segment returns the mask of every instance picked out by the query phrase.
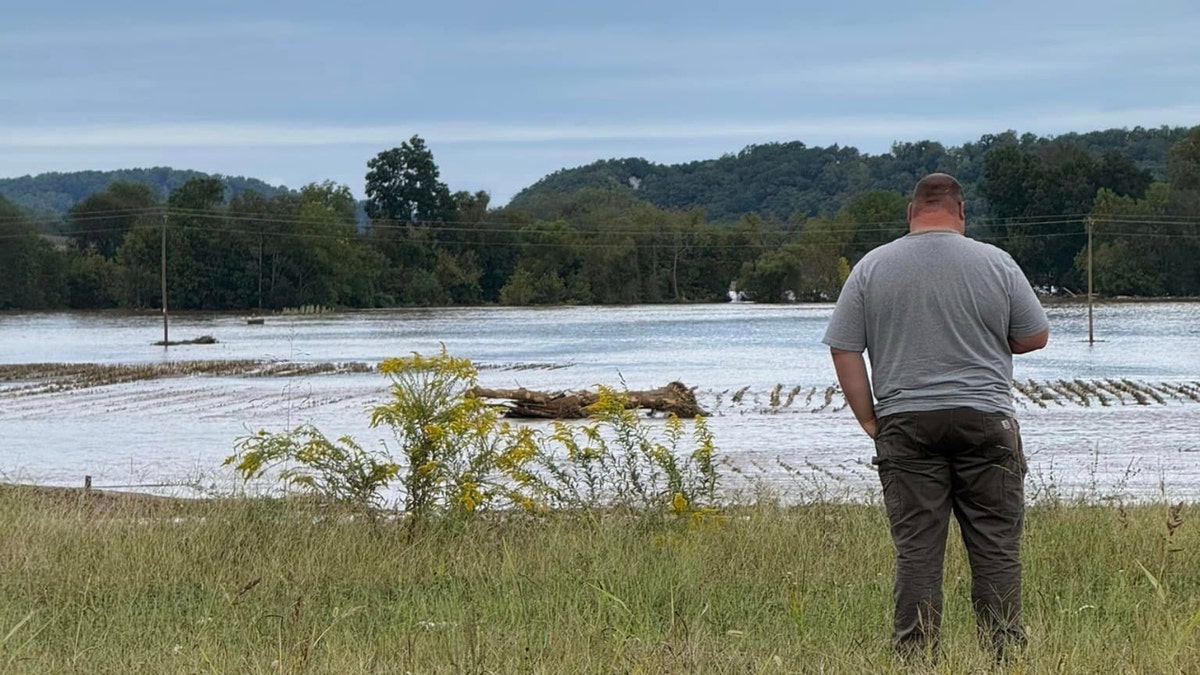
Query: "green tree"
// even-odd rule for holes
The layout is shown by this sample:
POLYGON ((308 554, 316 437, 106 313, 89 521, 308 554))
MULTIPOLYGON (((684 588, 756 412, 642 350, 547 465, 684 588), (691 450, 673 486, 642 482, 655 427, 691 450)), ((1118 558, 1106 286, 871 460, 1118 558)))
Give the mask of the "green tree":
POLYGON ((345 305, 362 307, 375 305, 384 264, 382 256, 368 246, 358 231, 356 221, 356 203, 348 186, 327 181, 304 186, 300 191, 299 212, 302 225, 297 241, 311 240, 314 251, 313 273, 321 280, 315 285, 313 298, 303 304, 345 305))
POLYGON ((838 212, 837 224, 854 232, 847 252, 851 260, 856 261, 869 251, 906 234, 908 229, 906 217, 908 199, 897 191, 873 190, 862 195, 838 212))
POLYGON ((1092 209, 1098 190, 1103 189, 1135 198, 1141 198, 1151 181, 1150 175, 1130 161, 1109 155, 1098 161, 1078 145, 1065 142, 1043 144, 1030 151, 1013 144, 999 146, 988 153, 982 188, 994 215, 1004 220, 1003 244, 1036 284, 1079 288, 1083 280, 1076 274, 1075 257, 1086 241, 1085 216, 1092 209))
POLYGON ((481 300, 487 302, 500 301, 500 290, 505 286, 516 267, 520 254, 518 229, 529 222, 525 215, 511 210, 490 208, 490 196, 485 190, 472 193, 461 191, 455 193, 456 215, 453 227, 458 229, 453 238, 447 235, 448 247, 456 256, 471 255, 466 266, 477 266, 479 270, 478 288, 474 293, 481 300))
POLYGON ((117 251, 129 231, 140 224, 144 226, 157 222, 161 215, 155 212, 158 202, 152 189, 144 184, 117 181, 112 183, 102 192, 93 193, 72 207, 69 212, 69 230, 79 250, 90 250, 105 258, 111 259, 116 257, 117 251))
POLYGON ((188 181, 168 196, 168 292, 171 305, 180 309, 241 309, 256 306, 255 242, 244 226, 230 227, 223 206, 226 186, 217 178, 197 178, 188 181))
POLYGON ((847 263, 844 255, 854 235, 854 229, 835 219, 815 218, 805 222, 801 231, 781 245, 768 249, 752 262, 745 263, 737 286, 753 299, 764 302, 793 301, 828 301, 836 298, 844 278, 842 274, 847 263))
POLYGON ((795 244, 789 244, 781 248, 765 252, 755 261, 745 263, 737 283, 738 288, 745 291, 750 298, 759 302, 778 302, 795 299, 796 289, 802 285, 802 267, 801 252, 795 244))
POLYGON ((1171 186, 1170 209, 1175 216, 1200 217, 1200 126, 1196 126, 1190 133, 1171 148, 1167 162, 1167 171, 1171 186))
POLYGON ((128 231, 115 257, 119 267, 116 295, 121 306, 140 309, 161 306, 160 263, 160 231, 142 228, 128 231))
MULTIPOLYGON (((1135 251, 1128 240, 1123 238, 1112 241, 1103 241, 1096 245, 1093 255, 1095 291, 1102 295, 1114 296, 1123 295, 1158 295, 1163 293, 1165 277, 1162 271, 1152 266, 1135 251)), ((1076 264, 1083 270, 1086 265, 1086 253, 1082 252, 1076 264)))
POLYGON ((63 253, 59 252, 43 237, 38 234, 36 229, 19 209, 4 198, 0 196, 0 271, 0 309, 42 309, 63 307, 66 303, 67 291, 65 261, 63 253))
POLYGON ((366 176, 366 212, 371 219, 395 222, 426 223, 450 220, 455 210, 454 200, 448 187, 439 178, 439 170, 423 139, 415 135, 411 139, 394 148, 381 152, 368 162, 368 172, 366 176))
POLYGON ((502 304, 521 306, 533 304, 537 293, 535 286, 535 279, 532 272, 524 267, 519 267, 513 273, 508 281, 501 289, 499 299, 502 304))
POLYGON ((455 200, 447 185, 439 180, 439 171, 432 154, 421 137, 415 136, 395 148, 381 152, 368 162, 368 172, 366 176, 366 213, 372 220, 371 228, 372 242, 388 260, 390 268, 383 279, 383 285, 394 300, 406 304, 439 304, 451 295, 440 286, 437 273, 439 236, 443 238, 449 233, 445 230, 439 231, 438 225, 454 219, 456 208, 455 200))
POLYGON ((77 309, 94 309, 118 307, 120 294, 121 268, 117 262, 94 252, 82 252, 72 251, 67 254, 67 278, 68 306, 77 309))

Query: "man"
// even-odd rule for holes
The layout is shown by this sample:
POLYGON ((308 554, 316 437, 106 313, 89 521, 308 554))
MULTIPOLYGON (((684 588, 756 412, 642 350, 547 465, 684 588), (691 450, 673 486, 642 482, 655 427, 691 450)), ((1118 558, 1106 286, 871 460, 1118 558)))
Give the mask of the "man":
POLYGON ((1019 551, 1024 511, 1023 480, 1027 470, 1011 396, 1012 355, 1044 348, 1049 334, 1047 318, 1025 276, 1010 256, 998 248, 965 238, 965 215, 961 184, 947 174, 930 174, 917 184, 907 209, 910 234, 867 253, 848 276, 825 335, 841 386, 858 423, 874 440, 885 505, 896 553, 894 643, 901 654, 936 650, 942 610, 943 563, 950 512, 957 518, 972 569, 972 601, 980 633, 1002 657, 1006 646, 1025 643, 1021 624, 1021 567, 1019 551), (862 351, 870 355, 875 403, 862 351))

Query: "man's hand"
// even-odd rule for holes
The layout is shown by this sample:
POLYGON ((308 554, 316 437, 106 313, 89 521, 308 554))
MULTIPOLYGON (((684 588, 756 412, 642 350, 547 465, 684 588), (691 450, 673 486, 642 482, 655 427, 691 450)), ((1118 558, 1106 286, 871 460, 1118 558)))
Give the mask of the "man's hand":
POLYGON ((866 433, 873 438, 877 431, 871 388, 864 357, 861 352, 846 351, 833 348, 831 354, 838 379, 850 408, 866 433))
POLYGON ((877 435, 877 420, 874 418, 864 422, 859 423, 868 436, 874 439, 877 435))

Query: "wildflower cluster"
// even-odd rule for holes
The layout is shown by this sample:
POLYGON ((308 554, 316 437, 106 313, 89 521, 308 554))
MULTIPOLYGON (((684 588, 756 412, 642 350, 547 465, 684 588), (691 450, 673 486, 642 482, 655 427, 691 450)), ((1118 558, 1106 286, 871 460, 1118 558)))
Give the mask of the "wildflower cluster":
POLYGON ((449 356, 444 348, 438 355, 388 359, 378 369, 391 380, 389 400, 371 410, 370 425, 389 427, 395 440, 382 451, 366 451, 349 438, 330 441, 308 424, 280 434, 263 431, 238 441, 235 454, 225 460, 246 480, 258 478, 275 467, 286 484, 307 489, 324 498, 365 508, 382 507, 384 491, 396 484, 402 497, 402 509, 415 523, 434 515, 472 515, 489 510, 519 508, 532 513, 552 509, 661 509, 678 515, 706 513, 714 507, 718 482, 715 441, 702 417, 687 425, 675 416, 668 417, 660 433, 644 422, 619 391, 602 387, 597 402, 588 408, 589 420, 576 424, 556 422, 548 434, 503 420, 500 411, 470 393, 477 383, 477 372, 470 360, 449 356))

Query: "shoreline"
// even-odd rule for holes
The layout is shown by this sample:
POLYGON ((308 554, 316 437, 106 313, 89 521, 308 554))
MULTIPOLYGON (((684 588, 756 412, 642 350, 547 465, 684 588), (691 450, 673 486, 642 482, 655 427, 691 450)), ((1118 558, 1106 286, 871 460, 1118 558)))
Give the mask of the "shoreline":
MULTIPOLYGON (((731 305, 777 307, 813 305, 832 305, 835 301, 819 302, 771 302, 717 300, 713 301, 697 301, 620 304, 591 303, 585 304, 550 304, 508 305, 487 303, 444 305, 401 305, 385 307, 333 307, 315 312, 298 312, 285 309, 271 310, 264 309, 170 310, 171 317, 229 317, 284 318, 317 317, 342 314, 398 311, 489 310, 544 310, 575 308, 593 308, 686 307, 731 305)), ((70 308, 52 309, 0 309, 0 316, 65 314, 127 316, 161 318, 161 310, 154 308, 135 309, 130 308, 76 309, 70 308)), ((1101 297, 1094 297, 1095 304, 1200 303, 1200 296, 1123 296, 1101 297)), ((1086 304, 1088 296, 1084 293, 1077 295, 1038 295, 1039 300, 1048 304, 1086 304)))
MULTIPOLYGON (((193 496, 164 495, 136 490, 72 487, 31 483, 0 482, 0 499, 17 498, 30 508, 84 508, 92 514, 181 515, 234 505, 292 504, 318 508, 339 508, 339 503, 324 501, 301 492, 290 495, 209 494, 193 496)), ((732 499, 718 505, 718 509, 732 513, 769 507, 787 509, 818 506, 843 507, 883 507, 874 485, 867 491, 814 489, 811 493, 794 494, 794 490, 780 489, 763 493, 761 489, 746 485, 737 492, 746 495, 759 495, 760 501, 732 499)), ((1113 508, 1119 505, 1140 508, 1166 507, 1181 503, 1190 506, 1200 506, 1200 497, 1170 497, 1160 492, 1154 495, 1122 494, 1031 495, 1039 486, 1032 475, 1025 480, 1027 510, 1113 508)), ((400 509, 383 507, 372 509, 374 513, 392 517, 404 515, 400 509)), ((552 511, 547 513, 551 518, 557 513, 552 511)))

